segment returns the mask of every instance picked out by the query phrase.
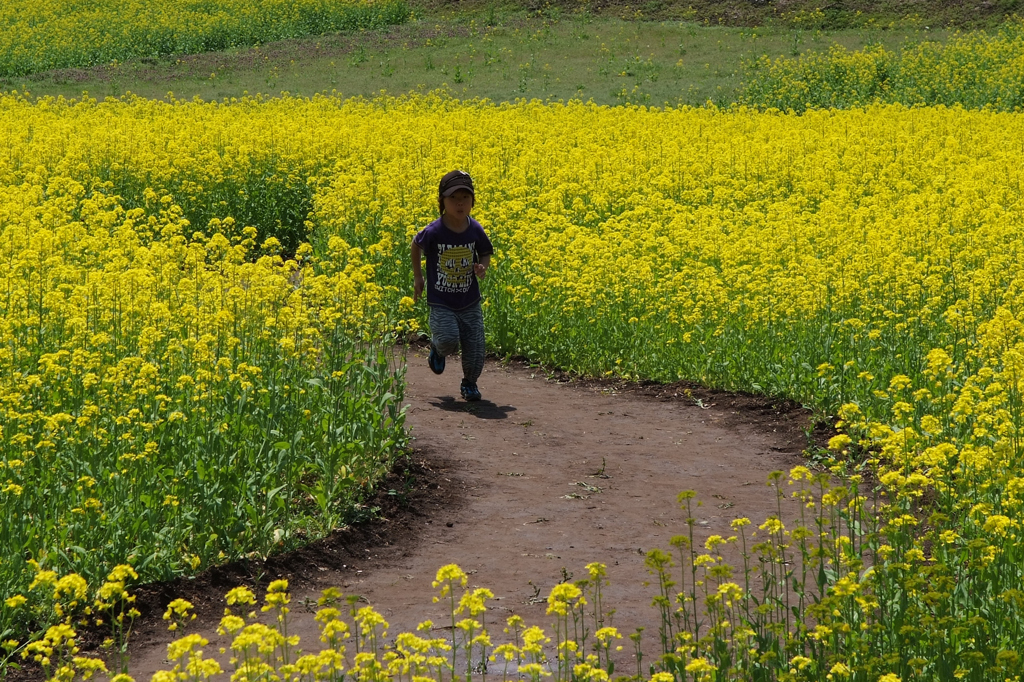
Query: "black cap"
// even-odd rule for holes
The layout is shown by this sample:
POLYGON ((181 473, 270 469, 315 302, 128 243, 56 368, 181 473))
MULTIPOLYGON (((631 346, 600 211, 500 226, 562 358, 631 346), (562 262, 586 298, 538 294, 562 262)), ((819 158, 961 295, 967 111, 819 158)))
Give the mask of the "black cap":
POLYGON ((461 170, 453 170, 445 175, 440 181, 439 190, 439 196, 445 197, 449 197, 456 191, 460 189, 465 189, 475 195, 472 178, 469 174, 461 170))

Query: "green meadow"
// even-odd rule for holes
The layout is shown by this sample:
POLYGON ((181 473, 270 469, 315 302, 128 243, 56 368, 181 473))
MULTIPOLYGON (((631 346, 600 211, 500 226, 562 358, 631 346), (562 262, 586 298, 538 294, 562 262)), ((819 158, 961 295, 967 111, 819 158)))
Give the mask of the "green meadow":
POLYGON ((186 55, 40 73, 18 78, 0 79, 0 88, 45 96, 80 97, 84 91, 99 99, 134 93, 145 97, 216 100, 252 94, 275 95, 283 92, 308 96, 320 92, 369 97, 385 91, 394 94, 443 88, 459 98, 570 100, 592 100, 598 104, 725 105, 734 101, 744 80, 744 65, 760 57, 790 57, 840 44, 852 50, 879 44, 891 50, 923 40, 943 40, 951 31, 913 16, 899 21, 866 20, 860 25, 829 28, 813 12, 757 26, 722 26, 690 13, 678 18, 651 19, 641 12, 599 12, 553 7, 538 10, 490 5, 462 9, 415 7, 410 21, 387 29, 333 34, 196 55, 186 55))

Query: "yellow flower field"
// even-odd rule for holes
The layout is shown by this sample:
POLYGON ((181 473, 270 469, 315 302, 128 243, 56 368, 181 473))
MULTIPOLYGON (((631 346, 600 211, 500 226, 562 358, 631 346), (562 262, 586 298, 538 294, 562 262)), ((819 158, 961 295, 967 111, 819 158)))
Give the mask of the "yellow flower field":
MULTIPOLYGON (((98 581, 108 572, 112 555, 130 561, 148 580, 197 570, 214 563, 294 545, 342 524, 404 443, 401 370, 392 360, 386 336, 402 325, 382 314, 383 290, 359 251, 334 238, 319 257, 306 247, 284 260, 277 238, 257 239, 255 227, 233 227, 230 218, 210 226, 208 238, 188 224, 170 196, 146 189, 131 208, 88 163, 92 142, 45 161, 29 143, 19 150, 36 163, 30 168, 14 155, 5 158, 0 203, 3 297, 0 401, 3 450, 0 491, 4 513, 0 580, 6 598, 25 591, 34 577, 26 558, 98 581)), ((34 616, 7 608, 1 623, 5 630, 34 616)), ((45 146, 73 131, 50 128, 45 146)), ((4 102, 9 122, 25 111, 4 102)))
POLYGON ((880 103, 899 103, 907 106, 940 105, 1019 112, 1024 107, 1021 62, 1024 57, 1024 21, 1017 17, 991 32, 973 31, 955 35, 948 41, 927 41, 909 44, 893 52, 879 45, 852 51, 837 44, 824 53, 809 52, 795 58, 784 57, 772 60, 765 55, 747 65, 747 82, 740 100, 751 106, 801 112, 808 108, 845 108, 880 103))
MULTIPOLYGON (((715 386, 789 396, 842 420, 835 472, 855 477, 834 491, 804 468, 791 476, 811 506, 806 527, 788 529, 770 518, 757 532, 764 568, 750 585, 719 576, 669 596, 663 616, 675 629, 662 669, 678 678, 709 679, 714 670, 744 679, 803 678, 1004 679, 1020 674, 1022 447, 1020 442, 1024 315, 1019 267, 1024 241, 1021 184, 1024 125, 1017 114, 894 106, 790 116, 749 110, 606 108, 583 104, 461 102, 433 95, 368 101, 331 98, 202 102, 0 100, 0 281, 5 294, 0 371, 3 406, 5 559, 0 571, 5 594, 32 597, 26 551, 64 574, 82 562, 60 530, 42 532, 35 520, 53 512, 44 487, 70 500, 67 519, 159 515, 179 555, 212 561, 235 536, 206 529, 221 518, 216 505, 185 505, 191 495, 208 501, 204 456, 179 469, 146 464, 188 437, 225 462, 269 451, 300 473, 308 456, 325 482, 310 509, 329 503, 332 461, 317 442, 268 436, 261 409, 285 415, 292 435, 320 416, 331 376, 304 350, 349 357, 373 340, 423 322, 424 310, 409 311, 408 239, 435 214, 437 178, 455 166, 472 172, 478 188, 476 215, 496 243, 495 270, 483 284, 490 346, 579 372, 664 381, 691 379, 715 386), (132 473, 145 465, 168 491, 147 499, 132 473), (863 474, 880 488, 870 505, 855 485, 863 474), (811 573, 794 576, 784 551, 800 554, 811 573), (791 588, 801 595, 796 615, 780 604, 791 588)), ((85 552, 98 557, 84 572, 98 585, 108 567, 129 559, 146 579, 162 573, 163 553, 137 548, 107 522, 85 552)), ((394 414, 351 438, 375 454, 400 441, 394 414)), ((290 509, 302 496, 238 479, 224 498, 251 490, 290 509)), ((382 365, 364 418, 402 392, 382 365)), ((703 550, 678 542, 678 563, 705 567, 703 550)), ((244 533, 274 539, 275 527, 256 517, 244 533)), ((32 601, 2 610, 2 624, 15 624, 32 601)), ((668 583, 668 555, 651 554, 651 567, 668 583)))
POLYGON ((0 8, 0 77, 22 75, 59 68, 83 67, 137 59, 220 50, 278 40, 346 30, 372 29, 403 22, 408 18, 409 10, 403 0, 216 0, 212 2, 191 2, 187 0, 167 0, 157 3, 134 0, 93 0, 89 2, 70 2, 66 0, 6 0, 0 8))

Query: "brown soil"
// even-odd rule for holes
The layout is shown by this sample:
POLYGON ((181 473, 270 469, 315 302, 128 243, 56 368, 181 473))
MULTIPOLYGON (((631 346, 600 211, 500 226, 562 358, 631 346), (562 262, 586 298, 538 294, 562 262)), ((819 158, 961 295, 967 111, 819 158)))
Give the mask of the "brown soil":
MULTIPOLYGON (((439 566, 457 562, 470 576, 471 586, 489 587, 496 596, 487 618, 491 623, 517 612, 530 624, 549 626, 543 601, 551 587, 569 576, 584 577, 586 564, 596 560, 608 565, 607 604, 616 610, 613 623, 625 634, 646 625, 645 649, 654 650, 658 623, 644 562, 645 553, 686 532, 685 515, 676 502, 678 492, 692 488, 703 503, 696 511, 695 535, 701 543, 709 534, 731 535, 729 521, 746 515, 756 524, 779 508, 775 491, 765 483, 770 472, 798 465, 808 444, 809 413, 792 403, 679 385, 629 385, 613 382, 577 381, 521 363, 500 364, 489 360, 479 384, 485 399, 472 405, 456 397, 461 373, 457 358, 448 358, 448 372, 437 377, 428 370, 422 348, 408 351, 407 423, 414 437, 412 459, 386 482, 375 503, 382 517, 265 562, 216 568, 196 578, 140 589, 138 602, 144 615, 133 638, 130 671, 137 681, 148 680, 155 670, 168 668, 165 645, 180 633, 169 633, 160 617, 168 601, 181 596, 195 603, 199 617, 188 629, 209 638, 208 656, 230 642, 215 633, 227 590, 242 583, 259 588, 280 577, 289 578, 293 601, 289 631, 300 635, 305 648, 317 650, 319 642, 313 616, 316 598, 327 586, 337 586, 375 606, 391 622, 391 636, 429 619, 443 623, 445 612, 432 602, 431 582, 439 566)), ((794 502, 781 502, 784 518, 798 512, 794 502)))

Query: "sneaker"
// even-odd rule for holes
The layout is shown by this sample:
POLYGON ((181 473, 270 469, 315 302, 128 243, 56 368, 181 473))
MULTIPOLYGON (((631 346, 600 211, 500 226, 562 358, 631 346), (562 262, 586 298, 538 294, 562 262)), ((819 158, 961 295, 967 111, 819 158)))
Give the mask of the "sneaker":
POLYGON ((468 402, 479 401, 482 397, 480 392, 475 383, 471 383, 463 379, 460 390, 463 398, 468 402))
POLYGON ((439 375, 443 373, 445 368, 445 357, 439 354, 433 344, 430 345, 430 353, 428 357, 428 364, 430 368, 435 374, 439 375))

